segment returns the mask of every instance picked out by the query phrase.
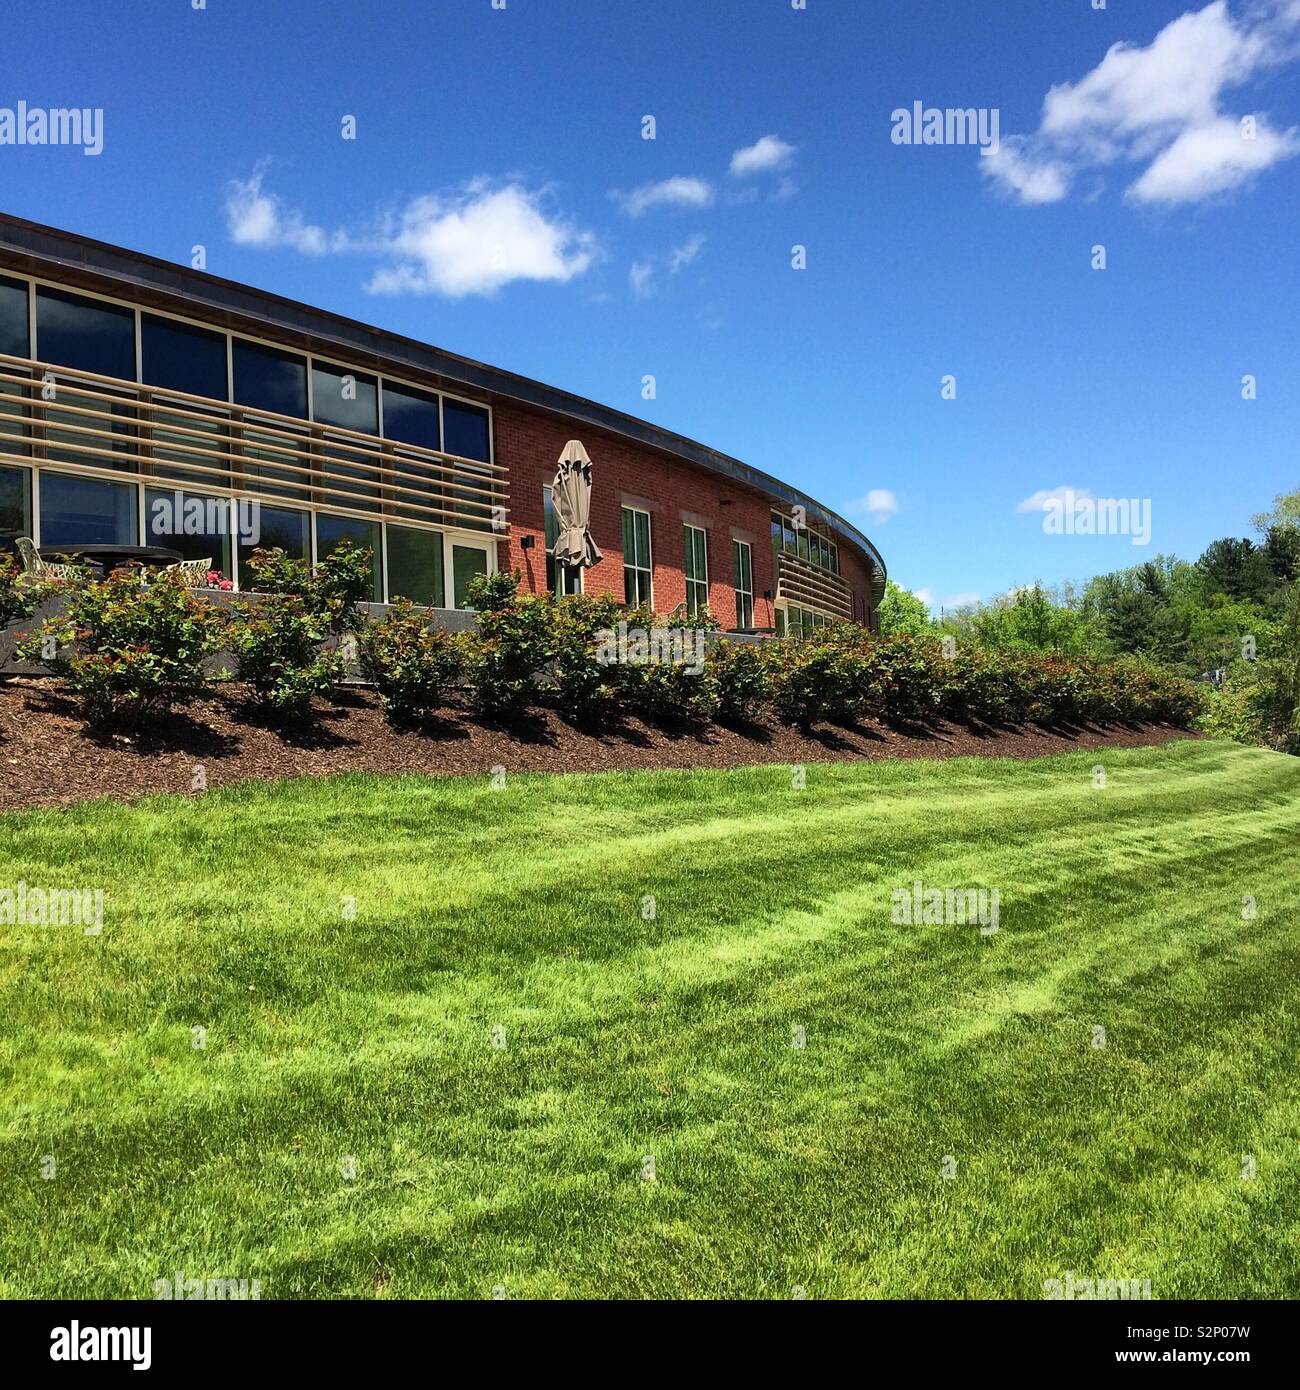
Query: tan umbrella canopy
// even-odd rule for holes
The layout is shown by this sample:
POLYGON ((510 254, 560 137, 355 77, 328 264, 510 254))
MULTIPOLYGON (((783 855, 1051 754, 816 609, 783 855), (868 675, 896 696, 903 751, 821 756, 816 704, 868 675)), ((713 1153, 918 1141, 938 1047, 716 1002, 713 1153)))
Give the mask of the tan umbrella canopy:
POLYGON ((592 478, 592 463, 581 441, 569 440, 561 454, 552 487, 552 500, 558 531, 554 552, 556 562, 572 568, 592 567, 603 558, 589 531, 592 478))

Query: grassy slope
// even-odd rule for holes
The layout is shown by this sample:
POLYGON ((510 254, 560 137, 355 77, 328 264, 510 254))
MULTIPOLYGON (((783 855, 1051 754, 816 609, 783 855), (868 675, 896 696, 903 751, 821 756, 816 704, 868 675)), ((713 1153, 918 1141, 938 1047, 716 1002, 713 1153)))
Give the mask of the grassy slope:
POLYGON ((75 928, 0 927, 0 1294, 148 1297, 152 1280, 172 1272, 262 1279, 263 1296, 490 1296, 715 1296, 989 1296, 1041 1297, 1043 1280, 1065 1274, 1151 1279, 1154 1297, 1297 1296, 1300 1130, 1297 1112, 1300 760, 1221 743, 1193 743, 1017 763, 982 760, 810 766, 805 792, 780 768, 483 782, 358 777, 302 783, 0 819, 0 881, 106 887, 106 931, 88 939, 75 928), (1000 888, 1003 929, 891 925, 888 890, 912 881, 1000 888), (57 1156, 56 1180, 39 1179, 41 1155, 57 1156), (1098 756, 1110 774, 1105 791, 1090 786, 1098 756), (1258 919, 1242 921, 1242 894, 1258 898, 1258 919), (657 895, 657 920, 641 920, 644 893, 657 895), (193 1024, 208 1027, 206 1050, 190 1047, 193 1024), (807 1027, 806 1050, 789 1046, 794 1023, 807 1027), (642 1156, 655 1156, 657 1181, 641 1180, 642 1156), (1092 1024, 1107 1028, 1106 1050, 1090 1047, 1092 1024), (1254 1154, 1259 1177, 1243 1181, 1242 1155, 1254 1154), (341 896, 357 898, 356 920, 341 919, 341 896))

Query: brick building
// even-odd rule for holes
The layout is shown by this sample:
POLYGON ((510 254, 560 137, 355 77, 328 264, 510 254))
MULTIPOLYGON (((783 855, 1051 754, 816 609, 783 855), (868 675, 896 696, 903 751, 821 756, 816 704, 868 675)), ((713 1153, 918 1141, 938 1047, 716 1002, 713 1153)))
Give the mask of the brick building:
POLYGON ((217 277, 0 214, 0 546, 27 535, 46 553, 91 545, 158 546, 212 565, 240 586, 252 549, 270 544, 315 559, 347 539, 373 551, 372 598, 379 603, 406 596, 435 607, 461 607, 474 573, 519 569, 524 590, 604 593, 691 615, 704 603, 725 628, 807 632, 841 617, 871 623, 886 580, 880 552, 856 528, 792 486, 672 432, 523 377, 217 277), (548 494, 558 457, 568 440, 581 439, 593 462, 591 532, 605 559, 583 572, 563 570, 548 554, 555 533, 548 494))

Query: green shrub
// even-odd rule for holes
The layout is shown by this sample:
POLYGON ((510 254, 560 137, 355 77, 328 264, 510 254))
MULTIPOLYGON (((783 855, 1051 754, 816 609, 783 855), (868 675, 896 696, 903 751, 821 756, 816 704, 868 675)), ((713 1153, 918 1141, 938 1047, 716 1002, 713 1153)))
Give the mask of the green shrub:
POLYGON ((1110 712, 1101 717, 1136 723, 1156 722, 1188 727, 1197 720, 1204 706, 1204 694, 1194 683, 1173 673, 1151 661, 1136 657, 1127 657, 1099 669, 1105 684, 1105 707, 1110 712))
POLYGON ((716 718, 719 705, 718 690, 704 633, 709 630, 693 619, 683 621, 679 615, 658 615, 643 606, 626 612, 621 619, 627 623, 629 661, 618 668, 619 684, 625 704, 648 722, 676 728, 698 727, 716 718))
POLYGON ((849 641, 825 641, 810 640, 789 646, 782 654, 774 674, 773 703, 779 717, 786 722, 806 728, 817 722, 851 724, 861 717, 867 709, 868 689, 866 664, 858 648, 849 641))
POLYGON ((177 576, 162 574, 145 586, 134 571, 118 570, 103 581, 70 588, 67 608, 18 645, 22 659, 50 667, 63 677, 91 724, 129 724, 210 693, 210 682, 203 663, 223 647, 227 625, 224 612, 196 596, 177 576))
POLYGON ((719 641, 709 651, 708 662, 717 693, 719 718, 738 722, 753 722, 759 719, 771 698, 773 662, 765 645, 726 641, 719 641))
POLYGON ((322 645, 331 634, 330 615, 314 610, 301 594, 280 594, 258 607, 240 603, 236 609, 237 621, 231 625, 230 646, 236 657, 238 677, 251 685, 261 703, 281 716, 300 718, 308 714, 313 698, 331 695, 346 675, 345 659, 337 649, 326 651, 322 645))
POLYGON ((940 712, 946 717, 963 722, 974 722, 996 726, 1024 722, 1029 706, 1029 692, 1022 680, 1020 670, 1007 660, 976 647, 965 647, 947 660, 942 670, 944 681, 940 712))
POLYGON ((519 574, 477 575, 468 588, 469 601, 479 608, 479 630, 466 642, 469 654, 468 675, 476 707, 484 715, 493 719, 507 719, 519 716, 533 700, 538 676, 551 656, 550 596, 518 595, 519 574))
POLYGON ((874 716, 907 723, 925 723, 938 717, 942 708, 947 676, 940 642, 932 637, 901 633, 893 636, 857 642, 855 649, 862 660, 866 683, 864 710, 874 716))
POLYGON ((445 704, 448 695, 462 677, 467 663, 464 639, 438 628, 430 628, 426 616, 416 612, 413 602, 402 599, 382 622, 365 625, 359 637, 359 663, 362 674, 376 686, 386 717, 393 722, 416 720, 445 704))
POLYGON ((520 572, 499 571, 492 574, 477 574, 467 584, 467 606, 482 613, 497 613, 509 607, 518 599, 518 589, 522 577, 520 572))
POLYGON ((558 599, 552 603, 549 615, 550 628, 549 639, 551 670, 557 704, 563 714, 574 720, 589 722, 612 708, 622 684, 622 669, 616 665, 602 664, 597 658, 602 633, 613 633, 623 617, 620 604, 611 596, 578 595, 558 599))
POLYGON ((241 569, 247 570, 252 577, 253 583, 244 583, 244 588, 261 593, 305 597, 310 589, 312 573, 310 564, 305 560, 290 556, 280 547, 255 549, 246 559, 241 559, 241 569))
POLYGON ((707 661, 701 671, 692 665, 660 661, 629 669, 628 696, 637 713, 650 722, 674 728, 697 727, 711 722, 717 716, 719 705, 717 684, 707 661))
POLYGON ((17 558, 10 554, 0 552, 0 629, 30 618, 41 601, 57 593, 80 585, 68 581, 56 580, 42 580, 35 576, 26 574, 17 558))
POLYGON ((313 568, 306 561, 287 555, 282 548, 258 549, 244 563, 252 574, 258 592, 300 599, 305 610, 319 620, 334 635, 359 626, 358 605, 372 593, 371 581, 372 552, 344 540, 313 568))

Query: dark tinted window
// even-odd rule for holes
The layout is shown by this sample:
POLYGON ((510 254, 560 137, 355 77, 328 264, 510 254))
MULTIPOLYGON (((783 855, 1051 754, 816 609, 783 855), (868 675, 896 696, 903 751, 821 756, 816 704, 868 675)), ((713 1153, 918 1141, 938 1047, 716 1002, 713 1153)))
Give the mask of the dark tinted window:
POLYGON ((87 479, 43 470, 40 480, 40 524, 42 545, 109 544, 136 544, 137 492, 136 486, 87 479))
POLYGON ((232 341, 233 397, 238 404, 301 418, 307 418, 307 384, 305 359, 236 338, 232 341))
POLYGON ((145 494, 145 543, 178 550, 186 561, 208 560, 210 568, 221 571, 224 578, 230 576, 230 544, 232 531, 229 500, 209 497, 194 493, 148 488, 145 494))
POLYGON ((312 374, 312 398, 314 419, 319 422, 373 435, 378 433, 377 412, 377 386, 375 377, 325 366, 315 365, 312 374))
POLYGON ((259 503, 253 515, 253 535, 247 537, 241 533, 239 540, 241 567, 240 588, 246 590, 257 590, 256 577, 242 566, 255 549, 283 549, 291 558, 310 559, 310 513, 263 505, 259 503))
POLYGON ((461 457, 488 462, 490 458, 489 433, 489 413, 485 410, 445 398, 443 404, 444 438, 444 451, 461 457))
POLYGON ((30 470, 22 468, 0 467, 0 550, 8 549, 3 543, 20 536, 31 537, 30 500, 30 470))
POLYGON ((0 353, 26 358, 30 356, 29 345, 28 296, 27 283, 0 277, 0 353))
POLYGON ((36 296, 38 352, 42 359, 55 364, 131 381, 136 379, 134 313, 129 309, 38 286, 36 296))
POLYGON ((444 607, 443 537, 441 533, 389 525, 386 529, 388 552, 387 559, 389 602, 404 596, 423 606, 444 607))
POLYGON ((379 523, 320 513, 316 518, 317 558, 322 560, 346 540, 356 547, 370 552, 370 601, 383 602, 380 578, 381 554, 381 531, 379 523))
POLYGON ((438 402, 438 397, 408 389, 385 385, 383 392, 384 436, 390 439, 437 450, 441 448, 438 402))
POLYGON ((224 401, 227 397, 227 351, 225 335, 173 321, 143 314, 141 323, 142 379, 146 384, 224 401))

